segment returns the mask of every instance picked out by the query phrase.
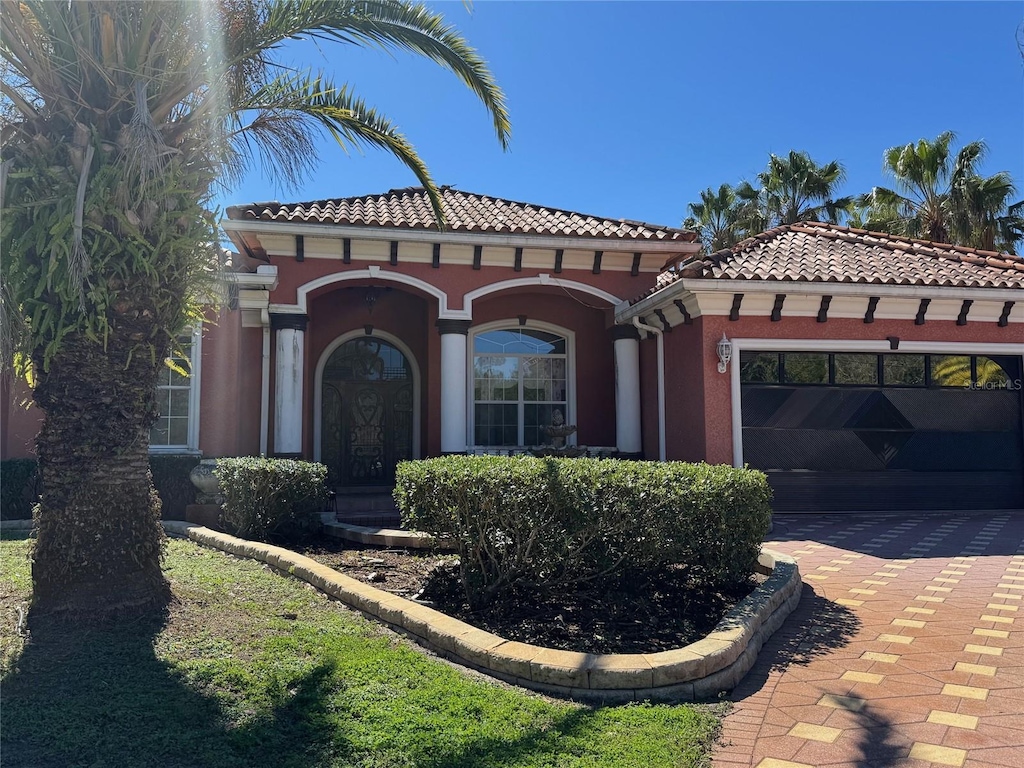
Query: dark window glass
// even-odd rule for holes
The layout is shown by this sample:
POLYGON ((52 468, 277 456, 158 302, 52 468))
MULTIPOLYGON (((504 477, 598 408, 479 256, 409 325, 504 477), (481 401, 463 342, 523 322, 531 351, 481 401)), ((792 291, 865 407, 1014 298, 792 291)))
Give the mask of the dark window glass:
POLYGON ((525 404, 524 409, 524 445, 531 446, 548 445, 551 441, 544 428, 554 423, 554 411, 559 411, 561 415, 560 420, 564 423, 565 416, 564 409, 556 405, 536 404, 525 404))
POLYGON ((475 436, 477 445, 498 446, 518 446, 518 406, 514 404, 510 405, 494 404, 476 404, 475 409, 475 436))
POLYGON ((768 352, 741 352, 740 359, 741 370, 740 375, 742 383, 765 383, 772 384, 779 383, 779 358, 778 353, 768 352))
POLYGON ((829 380, 828 354, 824 353, 788 353, 783 356, 783 367, 785 383, 800 384, 828 384, 829 380))
POLYGON ((859 354, 837 353, 834 357, 835 374, 834 383, 852 385, 878 385, 878 356, 873 354, 859 354))
POLYGON ((931 373, 931 382, 933 386, 966 388, 972 384, 971 356, 955 355, 934 355, 930 357, 931 373))
POLYGON ((924 386, 926 382, 925 377, 925 359, 923 355, 900 354, 898 355, 883 355, 883 386, 924 386))
POLYGON ((996 389, 1007 388, 1013 379, 998 361, 980 355, 976 360, 976 383, 980 388, 989 389, 996 389))

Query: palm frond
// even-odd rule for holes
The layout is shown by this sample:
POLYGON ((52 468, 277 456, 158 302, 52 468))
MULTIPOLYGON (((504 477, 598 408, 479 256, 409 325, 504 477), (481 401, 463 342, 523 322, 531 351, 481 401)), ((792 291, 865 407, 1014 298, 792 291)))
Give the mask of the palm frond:
POLYGON ((393 124, 352 93, 347 85, 337 86, 321 74, 304 72, 282 74, 247 96, 237 107, 236 117, 239 121, 232 135, 235 146, 242 154, 250 155, 254 145, 262 156, 271 160, 296 183, 315 160, 312 128, 319 127, 328 131, 342 147, 369 145, 388 151, 409 168, 427 191, 441 226, 444 222, 439 192, 425 164, 412 145, 393 124), (240 122, 247 115, 252 117, 246 122, 240 122))
POLYGON ((286 40, 300 38, 329 40, 358 44, 371 44, 386 50, 403 50, 426 57, 453 73, 475 93, 491 114, 495 131, 503 147, 507 149, 511 126, 504 95, 485 62, 452 25, 446 24, 442 16, 429 10, 426 6, 393 0, 364 0, 360 2, 324 2, 320 0, 277 0, 261 3, 250 0, 237 0, 257 23, 237 23, 229 27, 232 41, 227 68, 250 67, 257 72, 276 66, 269 54, 286 40))

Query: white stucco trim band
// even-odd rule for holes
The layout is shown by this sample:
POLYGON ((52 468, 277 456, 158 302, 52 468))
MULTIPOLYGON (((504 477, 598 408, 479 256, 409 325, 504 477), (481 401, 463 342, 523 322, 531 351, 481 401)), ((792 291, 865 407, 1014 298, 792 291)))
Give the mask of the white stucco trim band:
MULTIPOLYGON (((968 299, 977 302, 1000 302, 1013 301, 1024 305, 1024 290, 1011 288, 976 288, 918 285, 897 285, 866 283, 843 283, 721 279, 687 279, 683 278, 670 284, 633 305, 616 311, 616 322, 621 323, 657 309, 673 309, 674 299, 682 299, 693 317, 705 314, 728 314, 728 308, 724 308, 720 303, 735 294, 753 295, 822 296, 868 298, 874 296, 885 298, 954 300, 961 301, 968 299)), ((1009 322, 1024 322, 1024 306, 1011 313, 1009 322)), ((785 304, 782 313, 784 318, 788 315, 785 304)))
POLYGON ((742 351, 805 352, 816 352, 918 353, 996 355, 1014 355, 1024 357, 1024 343, 945 342, 899 340, 898 350, 893 350, 888 340, 779 339, 775 338, 732 338, 733 355, 729 373, 730 377, 733 455, 733 466, 743 467, 742 412, 740 370, 740 355, 742 351))
POLYGON ((618 307, 624 305, 624 300, 608 292, 594 286, 581 282, 555 277, 548 273, 542 273, 535 276, 510 279, 482 286, 465 294, 463 298, 464 312, 471 317, 474 300, 490 294, 519 287, 534 286, 545 286, 558 287, 568 290, 573 290, 594 296, 606 302, 613 307, 618 307))
POLYGON ((701 244, 675 240, 660 240, 601 238, 513 233, 459 232, 387 227, 350 226, 335 224, 319 224, 295 222, 241 220, 224 219, 220 225, 238 247, 242 249, 241 236, 245 232, 281 235, 306 235, 314 237, 376 240, 518 247, 578 249, 656 253, 695 254, 700 250, 701 244))
POLYGON ((439 304, 439 319, 472 319, 466 310, 449 310, 447 293, 434 285, 415 277, 396 271, 385 270, 377 266, 371 266, 365 269, 347 270, 323 276, 303 284, 297 290, 297 301, 295 305, 285 305, 271 304, 271 312, 307 314, 308 296, 312 291, 337 283, 355 280, 373 279, 399 283, 413 287, 437 299, 439 304))

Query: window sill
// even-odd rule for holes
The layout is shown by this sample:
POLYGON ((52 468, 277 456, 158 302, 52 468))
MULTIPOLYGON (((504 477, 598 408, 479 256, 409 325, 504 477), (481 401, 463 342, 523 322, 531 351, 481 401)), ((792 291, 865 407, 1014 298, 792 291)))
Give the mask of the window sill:
POLYGON ((150 446, 149 451, 150 455, 176 455, 203 456, 202 451, 184 446, 150 446))

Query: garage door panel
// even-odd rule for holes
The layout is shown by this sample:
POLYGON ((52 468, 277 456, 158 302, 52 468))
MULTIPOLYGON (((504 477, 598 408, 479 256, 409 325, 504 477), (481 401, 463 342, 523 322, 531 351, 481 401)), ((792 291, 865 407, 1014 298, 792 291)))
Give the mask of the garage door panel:
POLYGON ((1021 428, 1020 394, 1015 391, 987 391, 944 389, 893 389, 885 391, 885 395, 908 421, 912 428, 923 430, 974 431, 1003 431, 1021 428))
POLYGON ((944 471, 969 471, 982 472, 991 470, 1012 472, 1018 471, 1024 462, 1021 454, 1020 439, 1011 432, 922 432, 912 433, 906 444, 888 465, 889 469, 931 472, 944 471))
POLYGON ((798 430, 746 429, 744 433, 744 461, 753 467, 768 470, 787 470, 800 469, 824 471, 842 469, 865 471, 877 471, 885 468, 881 462, 855 433, 842 430, 825 430, 803 429, 798 430))
POLYGON ((753 378, 747 353, 740 353, 743 456, 749 466, 766 471, 776 493, 775 509, 798 511, 857 511, 951 509, 1024 509, 1024 436, 1019 358, 987 358, 980 355, 858 354, 852 368, 849 354, 816 353, 816 358, 828 359, 828 376, 816 381, 801 379, 805 354, 754 353, 777 362, 776 367, 753 378))
POLYGON ((1021 489, 1020 476, 1014 472, 911 473, 899 472, 874 473, 768 472, 769 482, 774 491, 774 509, 792 512, 876 511, 917 510, 1019 509, 1024 505, 1024 493, 1021 489))
POLYGON ((742 393, 743 399, 744 425, 754 427, 770 427, 778 429, 842 429, 867 407, 872 398, 871 391, 848 389, 830 389, 819 387, 761 387, 747 389, 742 393))

